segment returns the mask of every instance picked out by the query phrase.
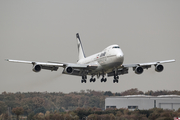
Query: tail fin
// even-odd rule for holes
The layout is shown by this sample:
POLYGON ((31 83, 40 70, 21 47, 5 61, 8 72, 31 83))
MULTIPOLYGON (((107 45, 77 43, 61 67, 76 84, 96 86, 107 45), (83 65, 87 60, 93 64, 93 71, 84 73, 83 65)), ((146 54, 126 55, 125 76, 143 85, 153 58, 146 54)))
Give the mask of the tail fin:
POLYGON ((76 37, 78 44, 78 48, 79 60, 85 58, 85 56, 83 48, 79 35, 79 32, 78 34, 77 32, 76 37))

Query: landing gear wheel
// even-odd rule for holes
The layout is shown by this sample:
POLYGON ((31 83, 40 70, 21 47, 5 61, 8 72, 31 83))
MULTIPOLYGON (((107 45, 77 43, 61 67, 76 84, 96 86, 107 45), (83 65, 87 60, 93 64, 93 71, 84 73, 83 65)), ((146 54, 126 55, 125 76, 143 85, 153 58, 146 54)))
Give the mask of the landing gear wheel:
POLYGON ((95 78, 91 78, 90 81, 91 82, 95 82, 97 80, 95 78))
POLYGON ((105 78, 104 81, 105 83, 107 80, 107 78, 105 78))
POLYGON ((115 80, 114 78, 113 83, 117 83, 116 82, 118 83, 118 80, 116 78, 115 80))
MULTIPOLYGON (((82 76, 82 78, 81 83, 85 82, 86 83, 87 76, 85 75, 86 76, 82 76)), ((91 83, 91 80, 90 81, 91 83)))
POLYGON ((94 82, 97 80, 94 78, 93 81, 94 82))
POLYGON ((102 77, 101 82, 106 82, 107 80, 107 78, 103 78, 102 77))

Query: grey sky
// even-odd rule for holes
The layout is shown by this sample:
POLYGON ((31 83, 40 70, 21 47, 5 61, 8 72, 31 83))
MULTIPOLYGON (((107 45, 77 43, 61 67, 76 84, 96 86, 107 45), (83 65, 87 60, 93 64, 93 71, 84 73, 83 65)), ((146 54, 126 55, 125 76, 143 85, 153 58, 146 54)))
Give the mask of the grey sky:
POLYGON ((25 92, 29 91, 68 92, 84 90, 88 89, 104 91, 120 92, 132 88, 137 88, 144 91, 153 90, 180 90, 180 75, 179 71, 180 49, 179 45, 180 35, 180 1, 176 0, 168 1, 158 1, 154 0, 148 1, 131 1, 127 0, 123 1, 109 0, 87 1, 81 0, 70 1, 64 0, 15 0, 0 0, 0 67, 0 93, 4 91, 11 92, 16 92, 18 91, 25 92), (90 83, 88 77, 88 81, 85 85, 81 83, 81 77, 65 75, 60 75, 63 69, 61 68, 56 72, 47 71, 43 70, 37 74, 32 71, 32 65, 26 64, 10 63, 3 60, 7 58, 13 59, 30 60, 44 62, 49 61, 72 62, 76 62, 78 58, 77 49, 77 45, 75 35, 78 31, 80 35, 86 56, 93 54, 102 50, 106 47, 112 44, 119 44, 125 55, 125 59, 124 63, 131 63, 148 62, 171 59, 176 59, 176 63, 164 64, 165 70, 161 73, 154 72, 154 65, 150 70, 145 70, 142 75, 136 75, 130 68, 129 74, 121 76, 118 84, 113 84, 113 78, 109 77, 107 83, 101 83, 99 78, 95 83, 90 83))

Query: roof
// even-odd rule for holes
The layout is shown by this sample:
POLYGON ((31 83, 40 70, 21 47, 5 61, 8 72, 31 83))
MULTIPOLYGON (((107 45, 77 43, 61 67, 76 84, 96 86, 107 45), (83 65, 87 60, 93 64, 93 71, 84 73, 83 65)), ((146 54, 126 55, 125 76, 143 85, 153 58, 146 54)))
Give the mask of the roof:
POLYGON ((154 96, 146 95, 128 95, 126 96, 123 97, 152 97, 154 96))
POLYGON ((157 96, 143 95, 128 95, 126 96, 115 96, 105 97, 108 98, 180 98, 180 95, 161 95, 157 96))
POLYGON ((160 96, 156 96, 159 97, 180 97, 180 95, 158 95, 160 96))

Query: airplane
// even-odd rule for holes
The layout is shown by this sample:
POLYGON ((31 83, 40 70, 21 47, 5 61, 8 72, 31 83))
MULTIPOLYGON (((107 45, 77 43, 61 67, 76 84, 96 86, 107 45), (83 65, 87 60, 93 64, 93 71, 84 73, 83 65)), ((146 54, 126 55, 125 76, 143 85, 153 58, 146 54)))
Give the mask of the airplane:
POLYGON ((113 83, 118 83, 119 77, 119 75, 129 74, 128 73, 129 68, 133 68, 133 71, 137 74, 142 74, 145 68, 146 69, 151 68, 152 65, 156 66, 155 67, 155 71, 160 72, 162 72, 164 68, 162 64, 165 63, 175 62, 175 60, 174 59, 170 60, 159 61, 155 62, 143 63, 127 64, 123 64, 124 59, 124 55, 122 51, 119 46, 118 44, 111 45, 106 48, 102 51, 86 58, 83 48, 79 34, 77 32, 76 37, 78 45, 78 54, 79 60, 75 63, 71 63, 53 62, 47 61, 49 62, 44 62, 26 61, 18 60, 6 59, 7 61, 12 62, 23 63, 32 64, 33 66, 32 70, 35 72, 40 72, 41 70, 42 69, 54 71, 57 71, 59 67, 63 67, 64 68, 62 72, 64 74, 70 75, 81 76, 82 78, 81 83, 86 83, 87 77, 87 75, 91 75, 90 82, 95 82, 96 80, 95 76, 97 76, 98 80, 102 75, 101 82, 106 82, 107 80, 106 76, 108 77, 113 76, 114 78, 113 83))

